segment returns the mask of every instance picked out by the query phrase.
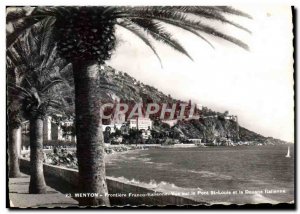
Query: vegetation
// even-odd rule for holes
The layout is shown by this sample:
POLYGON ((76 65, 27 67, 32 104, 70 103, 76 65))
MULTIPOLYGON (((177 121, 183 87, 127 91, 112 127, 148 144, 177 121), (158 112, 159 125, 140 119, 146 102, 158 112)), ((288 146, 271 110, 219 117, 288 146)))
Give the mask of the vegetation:
POLYGON ((21 114, 24 119, 30 121, 30 147, 31 175, 30 180, 29 193, 45 193, 46 187, 43 172, 43 119, 49 114, 58 112, 62 113, 65 106, 69 105, 66 100, 68 90, 62 87, 65 82, 59 73, 66 72, 70 67, 63 60, 57 57, 55 45, 51 42, 50 34, 46 33, 47 25, 42 25, 37 28, 33 28, 27 36, 21 40, 19 40, 10 47, 7 52, 8 60, 12 66, 22 71, 20 80, 18 84, 12 82, 8 82, 9 91, 11 91, 9 99, 11 99, 10 106, 15 109, 16 114, 21 114))

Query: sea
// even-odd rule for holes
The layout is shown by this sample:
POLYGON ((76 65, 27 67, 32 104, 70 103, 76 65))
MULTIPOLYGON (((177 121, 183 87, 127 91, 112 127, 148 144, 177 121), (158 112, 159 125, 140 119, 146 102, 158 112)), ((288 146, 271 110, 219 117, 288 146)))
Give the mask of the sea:
POLYGON ((135 150, 120 154, 115 153, 108 158, 106 162, 106 175, 118 179, 125 182, 143 186, 158 191, 181 195, 185 197, 210 204, 245 204, 270 203, 274 204, 281 203, 294 203, 294 146, 290 145, 291 158, 285 157, 288 149, 288 145, 272 145, 268 146, 247 146, 225 147, 216 147, 172 148, 155 148, 143 150, 135 150))

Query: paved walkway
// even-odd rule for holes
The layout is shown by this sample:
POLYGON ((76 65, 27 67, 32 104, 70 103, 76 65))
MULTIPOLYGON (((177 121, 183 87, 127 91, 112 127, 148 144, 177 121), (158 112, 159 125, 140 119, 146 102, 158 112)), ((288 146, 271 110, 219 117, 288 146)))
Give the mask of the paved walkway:
POLYGON ((79 205, 77 201, 71 198, 66 197, 64 194, 59 192, 51 187, 47 186, 47 194, 28 194, 30 175, 23 174, 24 177, 18 178, 9 178, 9 195, 10 203, 11 207, 17 207, 21 208, 32 207, 61 207, 74 206, 79 205))

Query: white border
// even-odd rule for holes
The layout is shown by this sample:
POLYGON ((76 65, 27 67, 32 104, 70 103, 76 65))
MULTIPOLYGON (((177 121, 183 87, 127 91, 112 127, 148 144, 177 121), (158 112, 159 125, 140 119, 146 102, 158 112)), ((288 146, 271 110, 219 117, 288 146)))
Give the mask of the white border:
MULTIPOLYGON (((42 1, 32 0, 2 0, 0 3, 0 15, 1 19, 0 26, 0 42, 1 40, 0 63, 0 95, 1 93, 0 100, 1 103, 0 112, 1 121, 0 126, 0 135, 1 143, 2 147, 0 157, 2 173, 0 177, 1 182, 0 183, 2 192, 0 198, 1 207, 0 208, 0 213, 9 213, 9 210, 5 208, 6 206, 6 175, 5 177, 6 169, 6 147, 5 149, 6 135, 5 131, 6 129, 6 108, 5 110, 6 103, 6 99, 5 88, 6 84, 5 51, 6 46, 5 41, 5 7, 12 5, 21 5, 19 6, 28 5, 230 5, 235 6, 233 5, 249 4, 258 6, 262 4, 266 5, 271 4, 293 5, 299 9, 299 1, 293 0, 231 0, 224 1, 226 0, 188 0, 184 1, 174 0, 153 0, 149 1, 135 0, 107 0, 103 1, 99 0, 86 0, 82 1, 66 0, 63 1, 59 0, 46 0, 42 1)), ((110 212, 105 210, 99 210, 95 212, 105 213, 110 212)), ((56 213, 63 213, 67 211, 61 210, 55 210, 56 213)), ((164 211, 152 210, 157 214, 164 211)), ((299 165, 297 162, 297 170, 299 173, 299 165)), ((299 29, 299 19, 296 27, 299 29)), ((80 209, 79 213, 83 213, 85 211, 80 209)), ((204 210, 198 210, 201 212, 209 212, 204 210)), ((298 42, 297 48, 299 51, 299 40, 298 42)), ((299 85, 299 73, 297 81, 299 85)), ((34 210, 30 211, 28 210, 25 212, 34 212, 34 210)), ((117 211, 125 211, 123 210, 114 210, 117 211)), ((294 60, 298 60, 299 56, 294 60)), ((300 128, 298 126, 297 133, 300 128)), ((262 211, 257 212, 262 214, 262 211)), ((68 210, 69 213, 72 210, 68 210)), ((186 210, 180 210, 183 211, 188 211, 186 210)), ((284 211, 283 213, 288 212, 284 211)), ((231 212, 230 210, 227 211, 231 212)))

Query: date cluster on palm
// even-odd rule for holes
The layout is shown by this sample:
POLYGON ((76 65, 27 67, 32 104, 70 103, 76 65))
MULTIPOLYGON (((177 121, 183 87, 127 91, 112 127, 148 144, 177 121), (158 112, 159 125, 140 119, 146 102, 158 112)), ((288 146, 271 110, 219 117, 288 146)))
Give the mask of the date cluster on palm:
POLYGON ((67 9, 69 13, 64 13, 64 15, 57 17, 55 24, 55 31, 58 43, 58 53, 63 57, 69 61, 80 60, 98 60, 102 65, 106 59, 110 59, 111 53, 115 46, 115 41, 114 30, 115 20, 110 12, 109 14, 104 7, 72 7, 67 9))

